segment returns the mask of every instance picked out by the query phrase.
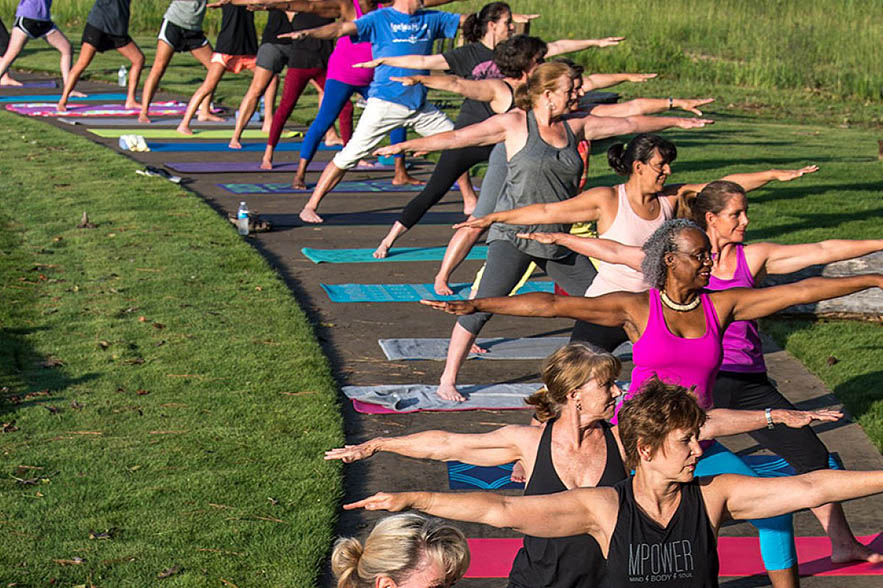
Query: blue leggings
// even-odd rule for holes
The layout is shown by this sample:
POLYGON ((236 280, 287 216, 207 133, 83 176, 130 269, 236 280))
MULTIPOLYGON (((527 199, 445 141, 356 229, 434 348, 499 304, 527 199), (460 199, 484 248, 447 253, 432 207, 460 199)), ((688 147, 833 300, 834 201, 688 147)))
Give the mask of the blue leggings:
MULTIPOLYGON (((763 519, 749 520, 749 522, 758 529, 761 555, 766 570, 778 570, 790 568, 797 562, 796 550, 794 542, 794 535, 791 514, 763 519)), ((727 473, 757 477, 757 474, 738 457, 719 443, 715 441, 705 452, 698 462, 695 472, 696 477, 711 476, 727 473)))
MULTIPOLYGON (((355 86, 332 79, 327 79, 324 88, 324 96, 318 114, 310 126, 303 141, 300 158, 311 162, 323 137, 339 115, 345 104, 356 91, 363 96, 367 96, 368 86, 355 86)), ((390 132, 390 139, 393 144, 404 142, 406 138, 406 129, 399 127, 390 132)))

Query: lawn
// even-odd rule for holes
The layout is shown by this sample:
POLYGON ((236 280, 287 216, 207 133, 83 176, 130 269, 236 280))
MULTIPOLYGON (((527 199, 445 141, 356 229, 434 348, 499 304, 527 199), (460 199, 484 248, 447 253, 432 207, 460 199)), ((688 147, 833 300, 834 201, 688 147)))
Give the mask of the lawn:
POLYGON ((142 586, 171 569, 168 585, 219 585, 222 579, 239 586, 310 586, 330 544, 340 490, 339 468, 322 460, 322 450, 340 444, 342 435, 334 381, 308 321, 284 283, 254 249, 196 195, 162 180, 137 176, 135 162, 38 121, 1 113, 0 136, 5 155, 0 162, 0 190, 5 196, 0 219, 0 411, 3 476, 0 480, 0 579, 4 584, 142 586), (94 228, 76 228, 85 210, 94 228))

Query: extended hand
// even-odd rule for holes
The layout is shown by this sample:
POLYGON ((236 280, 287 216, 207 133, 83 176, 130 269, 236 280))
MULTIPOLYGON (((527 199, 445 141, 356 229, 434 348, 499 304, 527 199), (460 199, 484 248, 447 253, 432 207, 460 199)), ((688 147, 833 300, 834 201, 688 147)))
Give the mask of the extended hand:
POLYGON ((476 311, 473 300, 453 301, 443 301, 427 300, 425 299, 420 301, 421 304, 443 311, 450 314, 461 315, 472 314, 476 311))
POLYGON ((353 64, 352 67, 357 68, 374 68, 383 63, 383 58, 371 59, 373 60, 353 64))
POLYGON ((518 24, 525 24, 532 20, 540 17, 540 14, 512 14, 512 22, 518 24))
POLYGON ((676 126, 683 129, 700 128, 714 123, 714 121, 709 119, 693 118, 679 118, 676 126))
POLYGON ((386 146, 379 148, 373 152, 373 156, 390 156, 399 154, 405 151, 401 146, 404 143, 399 143, 386 146))
POLYGON ((418 76, 390 76, 390 81, 398 82, 405 86, 413 86, 421 83, 418 76))
POLYGON ((455 224, 451 227, 454 229, 467 228, 477 228, 484 229, 490 226, 493 222, 486 216, 480 218, 468 220, 460 223, 455 224))
POLYGON ((370 457, 375 453, 376 449, 367 442, 356 445, 346 445, 342 448, 336 448, 325 452, 324 459, 329 460, 339 459, 346 463, 350 463, 370 457))
POLYGON ((675 99, 673 102, 673 106, 680 109, 690 112, 698 116, 702 116, 702 112, 697 107, 713 102, 715 98, 706 98, 704 99, 675 99))
POLYGON ((412 507, 412 502, 409 498, 409 493, 390 493, 380 492, 372 496, 359 501, 343 505, 344 510, 353 510, 361 508, 368 510, 384 510, 392 512, 398 512, 412 507))
POLYGON ((600 48, 602 47, 615 46, 621 42, 625 40, 625 37, 619 36, 611 36, 613 37, 608 37, 597 40, 596 46, 600 48))
POLYGON ((646 73, 648 74, 640 73, 633 74, 628 74, 626 80, 633 83, 642 83, 646 81, 657 77, 659 75, 656 73, 646 73))
POLYGON ((545 244, 557 244, 557 233, 546 233, 538 232, 536 233, 518 233, 516 236, 519 238, 537 241, 537 242, 545 244))
POLYGON ((299 40, 304 39, 307 35, 304 29, 299 31, 296 31, 288 33, 285 33, 277 35, 277 38, 289 38, 295 40, 299 40))
POLYGON ((843 417, 843 413, 840 411, 827 409, 806 411, 783 409, 775 409, 770 412, 774 422, 783 424, 791 428, 800 428, 810 424, 814 421, 829 422, 837 421, 843 417))
POLYGON ((801 177, 803 175, 816 172, 820 168, 816 165, 811 165, 803 168, 792 170, 774 170, 775 177, 778 181, 785 182, 801 177))

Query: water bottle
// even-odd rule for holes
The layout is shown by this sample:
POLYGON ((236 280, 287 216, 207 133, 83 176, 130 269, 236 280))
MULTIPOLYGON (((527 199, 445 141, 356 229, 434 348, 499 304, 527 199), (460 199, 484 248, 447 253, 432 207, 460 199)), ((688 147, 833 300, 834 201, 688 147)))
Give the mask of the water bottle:
POLYGON ((121 87, 127 87, 127 68, 122 64, 118 70, 118 85, 121 87))
POLYGON ((237 228, 239 235, 246 236, 249 234, 249 226, 248 209, 246 203, 242 201, 239 206, 237 214, 237 228))
POLYGON ((262 121, 265 119, 265 100, 264 96, 261 96, 259 106, 259 120, 262 121))

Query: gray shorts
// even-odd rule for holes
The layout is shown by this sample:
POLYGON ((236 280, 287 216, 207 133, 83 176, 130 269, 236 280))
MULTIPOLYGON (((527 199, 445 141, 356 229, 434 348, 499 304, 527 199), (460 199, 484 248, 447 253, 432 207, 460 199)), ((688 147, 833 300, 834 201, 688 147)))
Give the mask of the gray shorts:
POLYGON ((260 45, 258 49, 256 62, 257 66, 277 74, 281 73, 288 63, 291 52, 291 45, 269 43, 265 43, 260 45))

